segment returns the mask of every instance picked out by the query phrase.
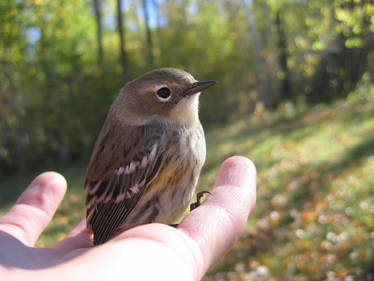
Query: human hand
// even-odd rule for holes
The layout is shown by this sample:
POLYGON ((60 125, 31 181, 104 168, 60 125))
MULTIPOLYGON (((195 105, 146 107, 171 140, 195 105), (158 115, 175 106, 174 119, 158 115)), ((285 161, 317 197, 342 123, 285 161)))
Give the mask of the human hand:
POLYGON ((185 217, 183 221, 175 228, 167 225, 154 223, 131 228, 103 245, 92 247, 92 234, 85 229, 86 225, 83 219, 65 238, 52 248, 34 248, 34 244, 51 219, 66 192, 66 182, 62 176, 51 171, 38 176, 24 192, 10 211, 0 219, 0 275, 3 280, 152 280, 200 280, 209 268, 231 248, 240 235, 246 224, 248 216, 255 204, 256 196, 256 173, 254 165, 248 159, 241 157, 231 157, 224 162, 219 171, 214 188, 204 202, 185 217))

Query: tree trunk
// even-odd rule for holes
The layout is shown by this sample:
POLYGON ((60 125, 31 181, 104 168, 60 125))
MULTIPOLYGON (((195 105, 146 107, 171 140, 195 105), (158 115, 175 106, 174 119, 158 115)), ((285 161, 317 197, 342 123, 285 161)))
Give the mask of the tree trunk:
POLYGON ((276 101, 273 94, 271 85, 272 81, 271 76, 267 73, 266 64, 262 51, 265 48, 262 39, 259 35, 257 31, 257 26, 253 14, 252 3, 247 4, 245 0, 242 3, 245 8, 246 13, 248 21, 249 29, 252 36, 253 43, 255 47, 255 54, 256 66, 257 70, 255 73, 258 86, 258 90, 260 94, 262 101, 267 108, 274 108, 276 105, 276 101))
POLYGON ((146 32, 147 48, 147 62, 150 67, 153 67, 154 63, 153 48, 152 36, 150 27, 149 22, 148 4, 147 0, 142 0, 143 10, 144 15, 146 32))
POLYGON ((120 61, 122 66, 123 72, 123 79, 124 83, 128 82, 130 80, 129 67, 126 51, 125 46, 125 37, 123 25, 123 16, 121 7, 122 5, 122 0, 117 0, 117 27, 118 33, 120 40, 120 61))
POLYGON ((93 0, 95 16, 96 20, 96 28, 97 26, 96 33, 97 37, 98 53, 98 64, 101 65, 102 65, 103 61, 103 54, 102 35, 102 30, 101 11, 101 0, 93 0))
POLYGON ((287 64, 288 58, 287 45, 287 41, 281 17, 281 13, 279 9, 277 9, 275 17, 275 23, 277 32, 278 58, 281 75, 278 76, 281 81, 280 90, 280 99, 288 99, 288 100, 292 98, 290 78, 290 72, 287 64))

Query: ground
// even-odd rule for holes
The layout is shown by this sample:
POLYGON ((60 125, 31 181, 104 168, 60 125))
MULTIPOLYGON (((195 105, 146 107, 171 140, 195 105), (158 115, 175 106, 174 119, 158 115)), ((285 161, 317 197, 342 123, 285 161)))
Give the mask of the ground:
MULTIPOLYGON (((218 167, 223 160, 232 155, 245 155, 253 160, 258 170, 258 199, 256 208, 249 218, 247 229, 232 251, 226 255, 219 264, 208 273, 204 280, 374 280, 374 179, 374 87, 370 85, 362 85, 345 100, 338 101, 330 105, 318 105, 311 108, 295 107, 290 104, 284 104, 275 112, 258 111, 252 116, 235 118, 229 122, 207 128, 208 157, 199 184, 200 188, 205 189, 213 184, 218 167)), ((83 187, 85 167, 85 162, 59 171, 68 178, 69 190, 54 219, 38 242, 37 246, 50 246, 63 237, 84 214, 84 198, 83 187)), ((5 212, 35 174, 1 182, 0 214, 5 212)))

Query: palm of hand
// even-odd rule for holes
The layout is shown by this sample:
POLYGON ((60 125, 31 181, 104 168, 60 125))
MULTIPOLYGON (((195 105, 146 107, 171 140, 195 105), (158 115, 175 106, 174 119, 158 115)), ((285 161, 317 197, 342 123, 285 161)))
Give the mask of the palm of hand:
POLYGON ((232 157, 224 162, 220 170, 212 193, 203 204, 192 212, 175 228, 166 225, 154 223, 133 228, 104 244, 97 247, 92 247, 92 235, 85 228, 84 219, 61 241, 52 248, 33 248, 37 239, 51 219, 66 192, 66 182, 61 175, 51 172, 45 173, 37 177, 19 198, 11 210, 0 219, 0 274, 7 280, 17 280, 23 278, 43 280, 95 280, 116 280, 122 278, 129 280, 174 280, 177 275, 179 280, 200 280, 206 271, 223 255, 227 252, 238 238, 246 223, 248 215, 254 206, 256 197, 255 186, 256 173, 253 164, 244 157, 232 157))

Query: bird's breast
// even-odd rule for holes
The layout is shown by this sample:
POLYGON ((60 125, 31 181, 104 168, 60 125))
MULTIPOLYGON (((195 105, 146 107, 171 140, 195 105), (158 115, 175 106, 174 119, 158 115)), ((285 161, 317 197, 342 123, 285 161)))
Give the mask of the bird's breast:
POLYGON ((159 198, 159 206, 160 210, 158 218, 156 220, 162 222, 171 222, 178 218, 184 211, 188 205, 194 193, 200 173, 202 167, 205 160, 205 155, 206 151, 204 133, 201 127, 196 128, 181 128, 173 132, 168 133, 169 140, 163 156, 164 159, 163 168, 153 182, 151 188, 154 194, 158 194, 159 198))

